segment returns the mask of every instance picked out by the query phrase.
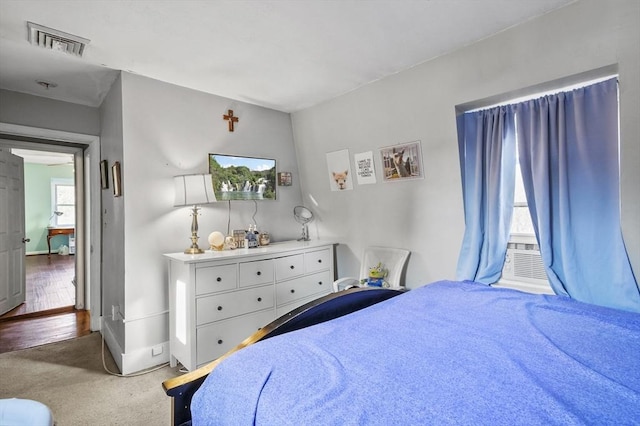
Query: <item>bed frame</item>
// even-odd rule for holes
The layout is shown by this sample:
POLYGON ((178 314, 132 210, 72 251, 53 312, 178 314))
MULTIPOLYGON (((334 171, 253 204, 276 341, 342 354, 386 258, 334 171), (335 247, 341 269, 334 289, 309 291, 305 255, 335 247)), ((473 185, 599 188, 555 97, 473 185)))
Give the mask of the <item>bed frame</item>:
POLYGON ((259 341, 337 318, 402 294, 401 290, 366 287, 364 288, 354 288, 336 293, 332 293, 308 303, 278 318, 250 336, 238 345, 219 358, 193 371, 163 382, 163 387, 167 395, 172 398, 172 424, 176 426, 190 423, 191 417, 190 405, 192 397, 210 372, 222 361, 233 353, 259 341))

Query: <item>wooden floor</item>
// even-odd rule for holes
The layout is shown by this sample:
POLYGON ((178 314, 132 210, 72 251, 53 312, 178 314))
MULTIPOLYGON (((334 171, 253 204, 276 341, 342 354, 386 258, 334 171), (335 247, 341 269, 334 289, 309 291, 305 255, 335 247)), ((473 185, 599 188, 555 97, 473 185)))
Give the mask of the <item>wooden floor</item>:
POLYGON ((90 316, 88 311, 78 311, 74 309, 75 299, 75 287, 73 283, 75 272, 75 256, 62 256, 53 254, 50 258, 46 255, 27 256, 25 261, 26 271, 26 302, 0 317, 0 353, 13 351, 69 339, 85 335, 90 333, 90 316))
POLYGON ((67 313, 37 317, 30 317, 22 319, 15 319, 0 322, 0 353, 9 352, 74 338, 90 334, 90 317, 88 311, 83 310, 67 313))
POLYGON ((7 313, 0 317, 0 321, 9 318, 24 315, 39 316, 44 314, 64 312, 71 312, 75 303, 75 288, 74 284, 75 270, 75 255, 61 255, 53 254, 49 257, 44 253, 43 255, 33 255, 25 257, 26 283, 25 302, 7 313))

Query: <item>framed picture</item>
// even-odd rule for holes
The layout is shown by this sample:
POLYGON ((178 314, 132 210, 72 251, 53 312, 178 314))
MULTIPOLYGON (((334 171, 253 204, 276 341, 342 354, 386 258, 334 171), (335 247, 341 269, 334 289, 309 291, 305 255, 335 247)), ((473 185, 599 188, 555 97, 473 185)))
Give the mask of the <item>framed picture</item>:
POLYGON ((330 152, 326 154, 329 181, 331 190, 334 191, 353 190, 351 167, 350 166, 349 151, 345 149, 338 151, 330 152))
POLYGON ((370 184, 376 184, 376 177, 375 173, 373 151, 368 151, 366 152, 354 154, 354 166, 355 164, 357 182, 359 185, 370 184))
POLYGON ((292 176, 291 172, 280 172, 276 175, 278 175, 278 185, 281 186, 291 186, 292 184, 292 176))
POLYGON ((413 141, 411 142, 380 148, 380 154, 383 170, 383 179, 385 182, 390 181, 397 181, 409 179, 423 179, 423 170, 421 150, 421 145, 420 141, 413 141))
POLYGON ((107 160, 103 160, 100 162, 101 180, 101 188, 103 189, 107 189, 109 188, 108 175, 108 164, 107 160))
POLYGON ((266 200, 276 200, 277 184, 276 159, 209 153, 209 172, 212 176, 212 183, 217 201, 266 200))
POLYGON ((122 195, 121 180, 121 171, 120 162, 116 162, 112 165, 113 193, 114 197, 118 197, 122 195))

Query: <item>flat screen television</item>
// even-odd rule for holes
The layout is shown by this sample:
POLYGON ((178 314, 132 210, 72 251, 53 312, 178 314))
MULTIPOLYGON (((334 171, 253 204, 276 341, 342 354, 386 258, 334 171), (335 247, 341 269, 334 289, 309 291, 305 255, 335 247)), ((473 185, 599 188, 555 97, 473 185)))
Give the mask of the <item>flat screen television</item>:
POLYGON ((209 154, 209 170, 211 175, 215 194, 218 201, 237 200, 276 200, 276 159, 218 154, 209 154))

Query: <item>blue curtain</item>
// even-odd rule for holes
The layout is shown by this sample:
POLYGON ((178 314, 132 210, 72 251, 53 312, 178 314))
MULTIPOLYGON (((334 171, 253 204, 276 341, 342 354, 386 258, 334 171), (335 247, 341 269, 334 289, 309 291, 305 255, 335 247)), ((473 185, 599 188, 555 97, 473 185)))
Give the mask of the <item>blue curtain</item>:
POLYGON ((558 294, 564 294, 581 301, 632 311, 640 311, 640 291, 632 271, 622 237, 620 220, 617 80, 612 79, 583 88, 525 102, 515 105, 520 163, 528 202, 543 261, 553 290, 558 294))
POLYGON ((457 119, 459 151, 461 168, 465 222, 465 232, 457 268, 457 280, 471 280, 488 284, 496 282, 500 277, 506 251, 513 208, 515 177, 515 130, 513 109, 507 106, 459 115, 457 119))

